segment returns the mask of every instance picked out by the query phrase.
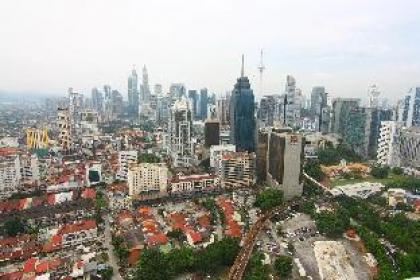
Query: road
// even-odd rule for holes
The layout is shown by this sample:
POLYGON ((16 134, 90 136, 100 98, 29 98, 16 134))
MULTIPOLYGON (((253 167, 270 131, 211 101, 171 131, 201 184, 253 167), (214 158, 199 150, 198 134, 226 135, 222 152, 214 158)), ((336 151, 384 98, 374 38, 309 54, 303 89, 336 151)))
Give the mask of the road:
POLYGON ((108 251, 109 259, 109 263, 113 269, 113 275, 112 279, 115 280, 123 280, 119 272, 119 268, 118 261, 113 251, 113 246, 111 242, 112 236, 111 238, 111 234, 109 220, 110 219, 109 214, 107 214, 105 220, 105 246, 107 247, 108 251))
MULTIPOLYGON (((275 214, 284 214, 285 210, 294 203, 290 201, 283 205, 276 208, 270 211, 259 218, 242 240, 243 241, 243 245, 239 253, 236 258, 234 263, 230 269, 228 280, 238 280, 242 279, 244 273, 247 265, 251 256, 257 237, 259 233, 264 227, 265 222, 275 214)), ((322 189, 327 195, 330 191, 330 190, 305 173, 303 171, 304 178, 314 183, 318 187, 322 189)))

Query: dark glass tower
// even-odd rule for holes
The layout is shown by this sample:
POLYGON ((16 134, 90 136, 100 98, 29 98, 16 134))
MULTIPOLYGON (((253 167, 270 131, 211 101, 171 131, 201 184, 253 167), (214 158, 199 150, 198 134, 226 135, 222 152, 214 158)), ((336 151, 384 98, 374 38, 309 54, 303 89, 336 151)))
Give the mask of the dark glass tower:
POLYGON ((230 120, 231 124, 230 137, 230 142, 236 146, 237 151, 242 151, 255 152, 255 140, 256 122, 254 112, 254 105, 255 107, 253 91, 250 86, 249 78, 244 76, 244 58, 242 55, 242 62, 241 77, 238 78, 233 90, 230 102, 230 120))

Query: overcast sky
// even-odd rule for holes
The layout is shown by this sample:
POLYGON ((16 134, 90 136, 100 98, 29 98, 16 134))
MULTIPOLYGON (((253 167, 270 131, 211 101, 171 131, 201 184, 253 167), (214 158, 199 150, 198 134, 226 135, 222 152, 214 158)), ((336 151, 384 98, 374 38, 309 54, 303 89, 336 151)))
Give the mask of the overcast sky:
POLYGON ((420 84, 420 0, 292 0, 133 0, 49 0, 0 0, 0 91, 25 91, 60 94, 65 95, 68 87, 89 95, 92 87, 102 87, 105 83, 121 91, 126 99, 127 77, 134 63, 139 73, 143 64, 148 65, 150 84, 161 83, 166 91, 170 82, 184 82, 188 88, 208 87, 211 91, 219 94, 231 90, 240 70, 240 55, 245 53, 245 72, 250 78, 255 92, 259 95, 258 74, 259 49, 264 48, 266 70, 264 74, 265 93, 278 93, 283 90, 286 74, 292 74, 306 95, 314 85, 324 85, 332 96, 364 97, 370 84, 377 83, 385 96, 393 100, 406 93, 410 87, 420 84))

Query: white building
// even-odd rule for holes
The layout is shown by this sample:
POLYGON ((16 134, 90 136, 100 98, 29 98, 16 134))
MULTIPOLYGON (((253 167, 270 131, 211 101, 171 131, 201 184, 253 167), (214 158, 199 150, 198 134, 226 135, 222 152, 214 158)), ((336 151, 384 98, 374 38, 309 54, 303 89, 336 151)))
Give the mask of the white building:
POLYGON ((218 185, 218 179, 216 175, 204 174, 195 174, 193 175, 178 175, 172 178, 170 187, 171 195, 181 195, 190 193, 210 191, 215 189, 218 185))
POLYGON ((398 144, 399 140, 399 136, 403 123, 394 121, 382 121, 381 124, 378 142, 377 157, 377 163, 381 165, 396 166, 400 165, 399 161, 398 144))
POLYGON ((20 161, 18 155, 11 156, 6 156, 0 157, 0 199, 9 198, 13 193, 17 192, 17 188, 19 185, 21 177, 20 168, 20 161))
POLYGON ((20 158, 20 167, 21 165, 20 171, 23 182, 30 183, 34 184, 35 183, 39 182, 40 178, 39 167, 39 163, 38 158, 36 154, 31 154, 33 155, 22 155, 20 158))
POLYGON ((128 179, 129 195, 131 196, 141 194, 154 194, 158 193, 161 195, 166 195, 167 191, 168 181, 168 169, 165 163, 142 163, 141 164, 131 165, 128 171, 128 179))
POLYGON ((193 155, 194 157, 193 145, 191 137, 192 125, 192 115, 191 110, 189 107, 189 103, 184 99, 175 102, 174 106, 172 107, 170 112, 169 135, 169 148, 174 167, 188 167, 192 165, 193 155))
POLYGON ((210 147, 210 167, 212 167, 214 168, 218 159, 223 152, 235 152, 236 150, 236 146, 232 144, 224 144, 220 145, 214 145, 210 147))
POLYGON ((119 180, 126 181, 128 178, 128 171, 131 164, 133 164, 137 163, 137 159, 138 155, 137 151, 131 150, 133 151, 120 151, 119 154, 119 170, 116 175, 116 179, 119 180))

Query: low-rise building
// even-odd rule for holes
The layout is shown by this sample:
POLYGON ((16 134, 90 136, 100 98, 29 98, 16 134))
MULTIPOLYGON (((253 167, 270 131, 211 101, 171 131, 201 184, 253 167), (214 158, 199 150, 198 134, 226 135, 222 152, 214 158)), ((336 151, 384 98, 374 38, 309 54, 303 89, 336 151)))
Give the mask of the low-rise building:
POLYGON ((218 179, 216 175, 206 174, 196 174, 192 175, 178 175, 174 176, 171 180, 170 187, 170 195, 180 195, 198 192, 213 191, 218 185, 218 179))
POLYGON ((210 147, 210 167, 214 168, 219 157, 223 152, 235 152, 236 150, 236 149, 235 145, 229 144, 223 144, 219 145, 214 145, 210 147))

